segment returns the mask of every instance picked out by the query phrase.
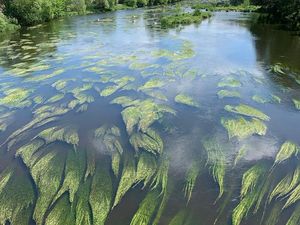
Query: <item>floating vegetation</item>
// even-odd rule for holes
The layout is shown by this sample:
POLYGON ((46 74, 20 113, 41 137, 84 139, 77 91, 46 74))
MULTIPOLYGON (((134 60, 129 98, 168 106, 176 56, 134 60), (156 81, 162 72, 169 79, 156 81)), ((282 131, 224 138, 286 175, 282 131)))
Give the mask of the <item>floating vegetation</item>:
POLYGON ((187 212, 186 210, 182 210, 178 212, 173 218, 170 222, 169 225, 180 225, 184 224, 185 221, 187 216, 187 212))
POLYGON ((237 119, 227 119, 223 118, 221 119, 221 123, 227 130, 229 139, 236 137, 243 139, 248 137, 254 134, 260 135, 261 136, 266 134, 267 128, 265 124, 259 120, 255 118, 249 121, 241 117, 237 119))
POLYGON ((111 104, 118 104, 125 108, 126 107, 136 105, 140 102, 139 100, 135 100, 129 97, 125 96, 121 96, 119 97, 118 97, 111 101, 111 104))
POLYGON ((30 101, 26 101, 31 91, 31 90, 24 89, 20 88, 14 88, 16 89, 12 89, 4 91, 4 95, 6 95, 1 99, 0 100, 0 105, 4 105, 10 107, 12 107, 21 108, 32 105, 30 101))
POLYGON ((153 66, 153 65, 146 63, 145 63, 134 62, 130 64, 129 68, 133 70, 143 70, 152 66, 153 66))
POLYGON ((227 111, 243 115, 253 117, 255 117, 262 120, 266 120, 267 121, 271 119, 265 114, 257 109, 247 105, 241 104, 236 106, 227 105, 225 106, 225 110, 227 110, 227 111))
POLYGON ((66 79, 62 80, 59 80, 53 83, 52 86, 52 87, 57 88, 55 89, 59 91, 63 89, 67 86, 68 81, 73 80, 71 79, 66 79))
MULTIPOLYGON (((6 129, 12 121, 12 115, 14 114, 13 110, 12 112, 2 113, 4 114, 0 115, 0 132, 5 131, 6 129)), ((1 110, 0 112, 1 114, 1 110)))
POLYGON ((102 90, 100 93, 101 96, 106 97, 115 93, 120 87, 116 85, 114 86, 109 86, 102 90))
POLYGON ((35 96, 33 100, 35 104, 41 104, 46 100, 41 96, 36 96, 36 98, 35 96))
POLYGON ((275 95, 272 95, 272 98, 273 102, 280 103, 281 103, 281 98, 275 95))
POLYGON ((216 182, 218 183, 219 187, 219 194, 217 198, 217 200, 221 198, 224 192, 224 182, 226 166, 226 162, 224 153, 222 152, 222 148, 219 144, 216 139, 211 139, 203 142, 203 145, 207 153, 207 164, 209 167, 213 177, 216 182))
POLYGON ((283 75, 285 74, 284 70, 284 66, 282 64, 278 63, 275 64, 270 66, 270 71, 275 73, 283 75))
POLYGON ((126 156, 125 158, 124 165, 121 176, 120 180, 116 194, 113 206, 114 207, 119 204, 119 203, 128 190, 131 188, 136 181, 136 168, 134 158, 129 156, 126 156))
POLYGON ((133 217, 131 222, 130 225, 146 225, 150 224, 152 218, 154 214, 159 203, 159 192, 155 191, 157 190, 153 190, 149 192, 148 193, 143 201, 141 202, 137 211, 133 217))
POLYGON ((175 102, 190 106, 197 107, 199 107, 199 104, 191 97, 185 94, 178 94, 175 98, 175 102))
POLYGON ((224 90, 220 90, 217 94, 220 99, 227 97, 233 97, 240 98, 241 96, 239 92, 235 91, 224 90))
POLYGON ((162 101, 167 101, 168 99, 164 94, 159 91, 149 90, 143 90, 143 92, 149 96, 162 101))
POLYGON ((186 198, 187 198, 187 203, 189 202, 192 196, 192 193, 195 186, 196 180, 200 172, 200 166, 199 162, 193 162, 191 166, 188 170, 185 177, 184 193, 186 198))
POLYGON ((218 83, 218 87, 240 87, 241 85, 240 81, 237 80, 233 78, 227 78, 222 81, 218 83))
POLYGON ((296 109, 300 110, 300 100, 296 99, 293 99, 293 102, 296 108, 296 109))
MULTIPOLYGON (((91 207, 92 211, 93 223, 95 224, 99 224, 104 225, 109 212, 110 212, 112 201, 112 183, 111 178, 107 170, 100 168, 100 166, 97 166, 92 182, 90 196, 89 200, 91 207)), ((123 196, 118 196, 121 197, 123 196)))
POLYGON ((152 155, 146 152, 141 152, 137 166, 136 179, 137 182, 143 182, 144 186, 143 184, 144 187, 148 184, 155 173, 157 168, 156 158, 152 155))
POLYGON ((88 110, 88 104, 83 104, 75 111, 77 112, 81 113, 79 112, 84 112, 88 110))
POLYGON ((274 165, 279 164, 288 159, 292 157, 293 156, 297 156, 300 151, 299 145, 298 147, 295 143, 288 141, 287 141, 282 144, 282 145, 276 156, 274 163, 274 165))
POLYGON ((15 168, 7 167, 0 175, 0 223, 5 225, 8 220, 12 224, 25 225, 29 224, 31 216, 31 212, 34 202, 34 190, 31 183, 30 179, 24 173, 18 174, 15 172, 15 168))

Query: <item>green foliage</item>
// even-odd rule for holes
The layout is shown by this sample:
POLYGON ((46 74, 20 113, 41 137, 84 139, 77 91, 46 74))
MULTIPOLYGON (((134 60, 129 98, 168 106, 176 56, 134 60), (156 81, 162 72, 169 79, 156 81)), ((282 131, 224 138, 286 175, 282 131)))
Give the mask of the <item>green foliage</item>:
POLYGON ((148 184, 155 173, 157 169, 157 165, 155 157, 153 155, 146 152, 141 152, 137 166, 136 179, 137 182, 143 182, 144 186, 143 184, 144 187, 148 184))
POLYGON ((16 21, 12 19, 7 18, 1 11, 0 13, 0 33, 5 32, 13 31, 19 28, 19 27, 20 26, 16 25, 16 21))
POLYGON ((196 180, 200 172, 200 168, 201 166, 197 161, 193 162, 191 166, 188 170, 185 177, 184 193, 186 198, 187 198, 187 203, 189 202, 192 196, 192 193, 195 186, 196 180))
POLYGON ((181 25, 186 25, 194 23, 199 23, 204 19, 206 19, 212 16, 210 12, 204 12, 197 10, 196 10, 192 13, 180 13, 182 12, 173 15, 165 16, 161 18, 161 24, 162 26, 167 28, 170 27, 175 27, 181 25))

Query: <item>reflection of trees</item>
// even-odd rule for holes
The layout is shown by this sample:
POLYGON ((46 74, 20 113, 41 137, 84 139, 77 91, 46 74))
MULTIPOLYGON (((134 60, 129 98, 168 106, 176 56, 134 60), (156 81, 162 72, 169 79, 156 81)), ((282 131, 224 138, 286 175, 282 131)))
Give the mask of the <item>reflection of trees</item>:
POLYGON ((27 28, 14 33, 10 35, 8 41, 2 40, 3 41, 0 47, 0 58, 3 59, 1 63, 1 67, 9 67, 14 64, 24 63, 28 65, 34 64, 40 61, 40 57, 56 51, 57 47, 57 43, 62 39, 68 39, 73 37, 70 33, 70 29, 68 25, 69 21, 70 20, 66 19, 62 21, 58 20, 50 22, 45 24, 27 28))
POLYGON ((300 59, 300 37, 291 35, 285 31, 277 30, 272 26, 268 25, 257 24, 253 24, 250 26, 250 30, 256 38, 255 43, 257 55, 257 59, 260 61, 263 61, 269 64, 281 63, 292 69, 300 70, 299 57, 300 59))

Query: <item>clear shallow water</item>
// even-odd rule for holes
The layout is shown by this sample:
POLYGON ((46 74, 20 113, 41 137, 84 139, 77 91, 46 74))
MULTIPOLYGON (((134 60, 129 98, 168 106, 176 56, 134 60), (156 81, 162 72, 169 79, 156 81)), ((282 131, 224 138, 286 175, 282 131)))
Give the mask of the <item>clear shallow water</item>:
MULTIPOLYGON (((248 215, 243 216, 241 224, 286 224, 293 213, 299 211, 299 204, 296 200, 280 213, 288 197, 267 202, 272 191, 285 176, 295 172, 299 161, 293 154, 273 167, 275 157, 282 144, 288 140, 300 146, 300 114, 292 100, 300 100, 300 86, 297 82, 300 65, 300 38, 270 27, 251 23, 253 15, 238 13, 217 13, 210 19, 199 24, 176 29, 164 30, 159 27, 158 19, 162 12, 156 9, 146 9, 67 18, 35 28, 24 30, 0 41, 0 77, 1 101, 0 134, 1 152, 0 215, 1 223, 9 219, 13 224, 63 224, 88 224, 90 220, 97 224, 123 225, 128 224, 238 224, 235 212, 250 205, 248 215), (249 122, 258 121, 260 130, 247 127, 250 132, 243 136, 242 124, 236 124, 237 132, 232 138, 225 128, 224 121, 233 120, 237 122, 241 117, 249 122), (244 104, 258 109, 264 116, 242 115, 225 109, 226 105, 236 106, 244 104), (241 196, 244 181, 252 168, 256 168, 248 191, 241 196), (271 69, 279 62, 289 68, 280 72, 271 69), (235 97, 223 97, 224 91, 234 91, 235 97), (244 200, 253 199, 242 207, 244 200), (101 22, 94 22, 99 18, 106 18, 101 22)), ((291 193, 299 184, 299 178, 292 188, 291 193)), ((252 114, 248 107, 244 114, 252 114)))

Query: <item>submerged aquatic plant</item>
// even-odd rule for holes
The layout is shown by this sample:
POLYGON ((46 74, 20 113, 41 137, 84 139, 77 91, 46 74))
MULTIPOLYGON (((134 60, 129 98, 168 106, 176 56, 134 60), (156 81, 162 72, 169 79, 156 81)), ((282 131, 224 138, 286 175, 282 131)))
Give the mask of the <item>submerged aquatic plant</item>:
POLYGON ((14 88, 16 89, 12 89, 4 91, 4 95, 6 95, 1 99, 0 100, 0 105, 4 105, 9 107, 13 107, 20 108, 31 105, 31 101, 27 101, 27 99, 31 91, 31 90, 19 88, 14 88))
POLYGON ((75 215, 70 203, 68 200, 67 196, 66 195, 64 196, 58 200, 54 207, 50 212, 45 221, 45 225, 49 225, 60 224, 60 223, 66 225, 74 225, 75 223, 75 215))
POLYGON ((253 119, 249 121, 241 117, 237 119, 227 119, 223 118, 221 119, 221 123, 227 130, 229 139, 236 137, 243 139, 248 137, 254 134, 261 135, 261 136, 266 134, 267 128, 265 124, 259 120, 254 118, 253 119))
POLYGON ((135 105, 125 108, 121 113, 126 126, 127 131, 130 135, 133 131, 134 127, 138 126, 137 127, 137 129, 146 132, 151 125, 156 121, 160 119, 161 119, 164 114, 164 113, 168 113, 175 114, 175 111, 167 106, 162 104, 158 104, 153 101, 154 100, 146 99, 146 100, 139 102, 135 105))
POLYGON ((30 169, 32 177, 38 189, 38 198, 36 203, 34 212, 33 217, 37 224, 42 224, 43 219, 47 210, 54 198, 59 188, 63 173, 65 161, 65 158, 60 155, 57 151, 51 151, 46 155, 36 162, 32 168, 30 169), (51 180, 51 182, 48 181, 51 180))
POLYGON ((162 153, 163 149, 163 142, 159 135, 158 136, 157 132, 149 128, 145 133, 135 133, 131 135, 130 140, 131 145, 133 146, 136 151, 138 151, 140 148, 149 152, 155 155, 158 155, 162 153))
POLYGON ((110 212, 112 201, 112 192, 113 190, 111 178, 108 171, 101 168, 98 164, 92 181, 90 196, 89 201, 91 206, 92 212, 93 223, 95 224, 104 225, 109 212, 110 212))
POLYGON ((245 155, 247 151, 247 148, 244 144, 239 150, 235 158, 234 162, 234 166, 236 166, 239 162, 245 155))
POLYGON ((299 145, 298 147, 295 143, 294 143, 290 141, 287 141, 282 144, 282 145, 276 156, 274 163, 274 165, 279 164, 288 159, 292 157, 293 156, 297 156, 297 155, 300 151, 299 145))
POLYGON ((159 203, 159 193, 157 190, 153 190, 149 192, 148 192, 144 200, 141 202, 137 211, 133 217, 131 221, 130 225, 146 225, 150 224, 152 218, 154 214, 159 203))
POLYGON ((241 86, 241 82, 235 79, 230 77, 231 78, 227 78, 218 83, 218 87, 239 87, 241 86))
POLYGON ((221 146, 219 144, 216 139, 208 139, 210 140, 206 140, 202 143, 207 153, 207 164, 209 167, 213 177, 216 182, 218 183, 219 187, 219 194, 217 198, 217 200, 221 198, 224 192, 224 181, 226 169, 226 161, 225 156, 222 150, 223 150, 221 146))
POLYGON ((185 94, 178 94, 175 98, 175 102, 183 104, 188 105, 188 106, 199 107, 199 104, 191 97, 185 94))
POLYGON ((161 192, 161 194, 163 193, 167 193, 168 176, 169 168, 169 159, 166 158, 166 156, 162 156, 156 173, 152 181, 151 186, 152 189, 160 188, 161 192))
POLYGON ((268 102, 268 100, 258 95, 254 95, 253 97, 252 95, 252 100, 258 103, 259 103, 263 104, 268 102))
POLYGON ((300 110, 300 100, 296 99, 293 99, 293 102, 296 108, 296 109, 300 110))
POLYGON ((146 152, 141 152, 137 166, 136 179, 137 182, 143 182, 143 187, 144 187, 148 184, 155 173, 157 169, 157 166, 156 159, 153 155, 146 152))
POLYGON ((241 104, 236 106, 227 105, 225 106, 225 110, 227 110, 227 111, 243 115, 253 117, 255 117, 259 119, 267 121, 271 119, 265 114, 257 109, 247 105, 241 104))
POLYGON ((296 207, 296 208, 287 222, 286 225, 298 225, 300 222, 300 205, 299 203, 296 207))
POLYGON ((240 98, 241 96, 239 92, 235 91, 224 90, 220 90, 217 94, 220 99, 227 97, 233 97, 240 98))
POLYGON ((78 196, 77 199, 75 207, 74 205, 74 210, 76 214, 76 218, 75 225, 81 225, 83 224, 88 225, 92 225, 91 210, 89 200, 90 193, 91 179, 88 179, 88 180, 82 183, 81 184, 78 190, 77 195, 78 196))
POLYGON ((126 193, 133 185, 136 181, 136 167, 135 163, 134 158, 127 155, 125 158, 124 164, 120 180, 113 205, 113 209, 116 205, 118 205, 121 200, 126 193))
POLYGON ((165 85, 165 82, 160 79, 156 78, 148 80, 145 84, 138 89, 139 90, 144 90, 156 88, 159 88, 165 85))
POLYGON ((269 196, 268 200, 269 204, 272 200, 274 198, 277 196, 277 198, 280 197, 282 197, 288 194, 293 190, 300 180, 300 166, 296 166, 298 167, 292 172, 291 172, 287 175, 278 183, 269 196))
POLYGON ((29 177, 25 173, 17 174, 15 168, 11 167, 7 167, 0 175, 0 224, 6 224, 8 220, 12 224, 25 225, 29 224, 30 219, 35 197, 34 190, 29 177))
POLYGON ((185 196, 187 199, 187 203, 189 202, 192 196, 192 193, 195 186, 196 180, 199 175, 200 171, 200 163, 195 161, 196 162, 193 162, 191 166, 188 170, 186 174, 185 180, 184 191, 185 196))

